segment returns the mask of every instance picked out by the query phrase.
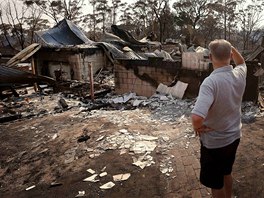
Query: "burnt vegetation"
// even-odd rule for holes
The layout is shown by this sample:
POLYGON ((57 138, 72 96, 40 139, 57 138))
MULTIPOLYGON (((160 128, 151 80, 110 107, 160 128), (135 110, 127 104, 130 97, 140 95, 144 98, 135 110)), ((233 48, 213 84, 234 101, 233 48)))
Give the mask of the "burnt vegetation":
POLYGON ((218 38, 224 38, 229 40, 234 43, 239 43, 241 49, 246 50, 251 50, 259 42, 264 30, 262 25, 263 19, 263 12, 264 2, 261 0, 248 1, 242 0, 235 1, 231 0, 218 1, 202 0, 190 1, 192 0, 137 0, 132 2, 121 0, 91 0, 87 1, 81 0, 9 0, 1 3, 0 16, 0 28, 1 44, 15 49, 20 50, 32 43, 37 42, 36 32, 45 30, 57 24, 64 18, 70 20, 83 29, 92 40, 99 41, 103 32, 110 32, 111 25, 117 25, 129 31, 135 38, 140 39, 150 34, 155 35, 155 39, 161 42, 165 42, 172 39, 178 39, 181 35, 185 35, 187 44, 194 44, 206 47, 209 41, 218 38))

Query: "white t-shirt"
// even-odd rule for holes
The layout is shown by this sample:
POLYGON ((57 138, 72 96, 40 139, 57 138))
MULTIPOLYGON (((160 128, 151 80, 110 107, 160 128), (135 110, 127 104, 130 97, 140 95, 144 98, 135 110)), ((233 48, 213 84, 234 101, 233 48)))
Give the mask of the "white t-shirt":
POLYGON ((220 148, 230 144, 237 139, 241 137, 241 105, 242 99, 246 84, 246 77, 247 69, 245 64, 236 66, 234 69, 232 65, 220 67, 216 69, 205 79, 200 87, 198 98, 192 113, 204 118, 204 125, 213 129, 213 131, 202 133, 201 137, 201 141, 204 146, 208 148, 220 148))

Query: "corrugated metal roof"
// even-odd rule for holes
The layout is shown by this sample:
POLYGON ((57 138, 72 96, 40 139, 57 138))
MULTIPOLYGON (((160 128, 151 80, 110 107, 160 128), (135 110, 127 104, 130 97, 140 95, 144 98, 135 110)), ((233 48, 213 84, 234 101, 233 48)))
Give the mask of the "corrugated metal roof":
POLYGON ((246 61, 252 61, 257 58, 258 55, 264 51, 264 47, 260 46, 258 46, 254 51, 254 52, 249 55, 246 59, 246 61))
POLYGON ((122 40, 129 44, 129 47, 133 48, 134 47, 150 46, 154 46, 157 47, 161 46, 161 43, 156 41, 150 41, 146 39, 136 40, 130 32, 126 30, 124 30, 120 28, 116 25, 112 25, 111 28, 112 32, 118 37, 122 40))
POLYGON ((18 70, 16 69, 3 66, 0 66, 0 84, 20 84, 36 82, 42 82, 40 81, 46 82, 52 84, 56 83, 55 82, 52 78, 41 76, 34 75, 34 74, 23 71, 18 70))
POLYGON ((145 58, 141 56, 132 50, 130 51, 123 51, 119 49, 115 46, 113 44, 102 42, 98 42, 100 43, 96 43, 96 45, 101 47, 103 48, 105 52, 111 60, 116 59, 130 59, 145 60, 145 58))
POLYGON ((59 24, 52 28, 46 31, 37 33, 39 36, 46 44, 59 47, 63 45, 71 45, 88 44, 92 44, 93 42, 85 36, 85 35, 75 24, 70 21, 66 19, 65 19, 61 21, 60 20, 59 24))
POLYGON ((123 40, 130 43, 135 45, 139 45, 144 46, 148 44, 147 40, 146 42, 141 42, 135 39, 130 32, 127 31, 120 28, 116 25, 112 25, 111 28, 112 32, 117 36, 123 40))

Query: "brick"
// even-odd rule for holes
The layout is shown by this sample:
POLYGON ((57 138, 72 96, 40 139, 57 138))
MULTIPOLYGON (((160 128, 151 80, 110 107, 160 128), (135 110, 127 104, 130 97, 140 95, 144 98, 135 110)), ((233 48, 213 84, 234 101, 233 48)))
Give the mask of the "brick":
POLYGON ((137 84, 137 83, 139 79, 135 78, 130 78, 131 80, 131 84, 133 85, 137 84))
POLYGON ((183 187, 184 186, 180 183, 179 182, 177 177, 176 177, 173 179, 169 181, 171 182, 167 182, 166 189, 167 192, 174 192, 174 193, 182 189, 183 187))
POLYGON ((200 169, 196 169, 194 170, 195 172, 196 177, 199 181, 200 175, 200 169))
POLYGON ((200 189, 200 185, 199 181, 195 178, 188 177, 187 180, 188 186, 187 184, 187 188, 186 186, 187 190, 191 191, 192 190, 196 190, 200 189))
POLYGON ((126 78, 128 79, 124 79, 127 83, 128 84, 133 84, 133 79, 131 78, 126 78))
POLYGON ((143 94, 148 97, 149 97, 153 95, 153 92, 150 90, 145 90, 147 91, 143 94))
MULTIPOLYGON (((174 158, 178 158, 182 155, 181 154, 179 149, 173 149, 172 154, 176 157, 174 158)), ((175 128, 175 130, 176 130, 176 129, 175 128)))
POLYGON ((192 193, 191 197, 192 195, 192 198, 202 198, 201 192, 198 190, 193 190, 192 193))
POLYGON ((134 85, 138 87, 142 86, 142 81, 139 79, 138 78, 135 82, 134 84, 133 82, 134 85))
POLYGON ((180 196, 176 193, 167 193, 169 194, 165 194, 164 197, 169 198, 181 198, 181 196, 180 196))
POLYGON ((184 167, 183 162, 181 160, 177 160, 176 163, 176 170, 179 171, 184 171, 185 170, 184 167))
POLYGON ((125 90, 128 90, 129 88, 128 84, 125 82, 124 82, 122 86, 121 84, 121 88, 125 90))
POLYGON ((186 184, 187 182, 187 178, 185 172, 186 171, 180 171, 176 173, 176 178, 175 179, 181 184, 186 184))
POLYGON ((182 157, 183 163, 183 164, 187 166, 188 165, 192 165, 193 163, 194 160, 195 162, 195 157, 193 156, 184 156, 182 157))
POLYGON ((131 71, 127 74, 128 79, 129 78, 135 78, 134 72, 133 74, 131 71))
POLYGON ((203 198, 206 198, 209 197, 207 198, 211 197, 211 193, 210 189, 209 189, 205 187, 201 189, 200 190, 201 194, 203 198))
POLYGON ((179 153, 181 157, 188 156, 189 154, 187 150, 185 149, 179 149, 179 153))
POLYGON ((198 159, 197 158, 193 160, 193 164, 192 165, 195 170, 198 169, 200 169, 200 163, 198 159))
POLYGON ((196 179, 196 175, 194 170, 192 166, 193 165, 189 165, 184 167, 185 168, 185 172, 188 177, 189 178, 196 179))

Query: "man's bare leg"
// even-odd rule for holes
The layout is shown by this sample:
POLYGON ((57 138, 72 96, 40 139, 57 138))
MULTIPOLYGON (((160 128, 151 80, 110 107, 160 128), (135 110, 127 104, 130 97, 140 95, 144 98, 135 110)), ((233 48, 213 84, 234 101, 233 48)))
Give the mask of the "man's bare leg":
POLYGON ((231 173, 230 175, 225 175, 224 178, 224 187, 226 198, 231 198, 232 196, 232 187, 233 181, 231 173))
POLYGON ((220 189, 211 189, 212 191, 212 197, 215 198, 225 198, 225 192, 224 188, 220 189))
POLYGON ((221 189, 211 189, 212 193, 212 197, 215 198, 225 198, 225 189, 223 188, 221 189))

